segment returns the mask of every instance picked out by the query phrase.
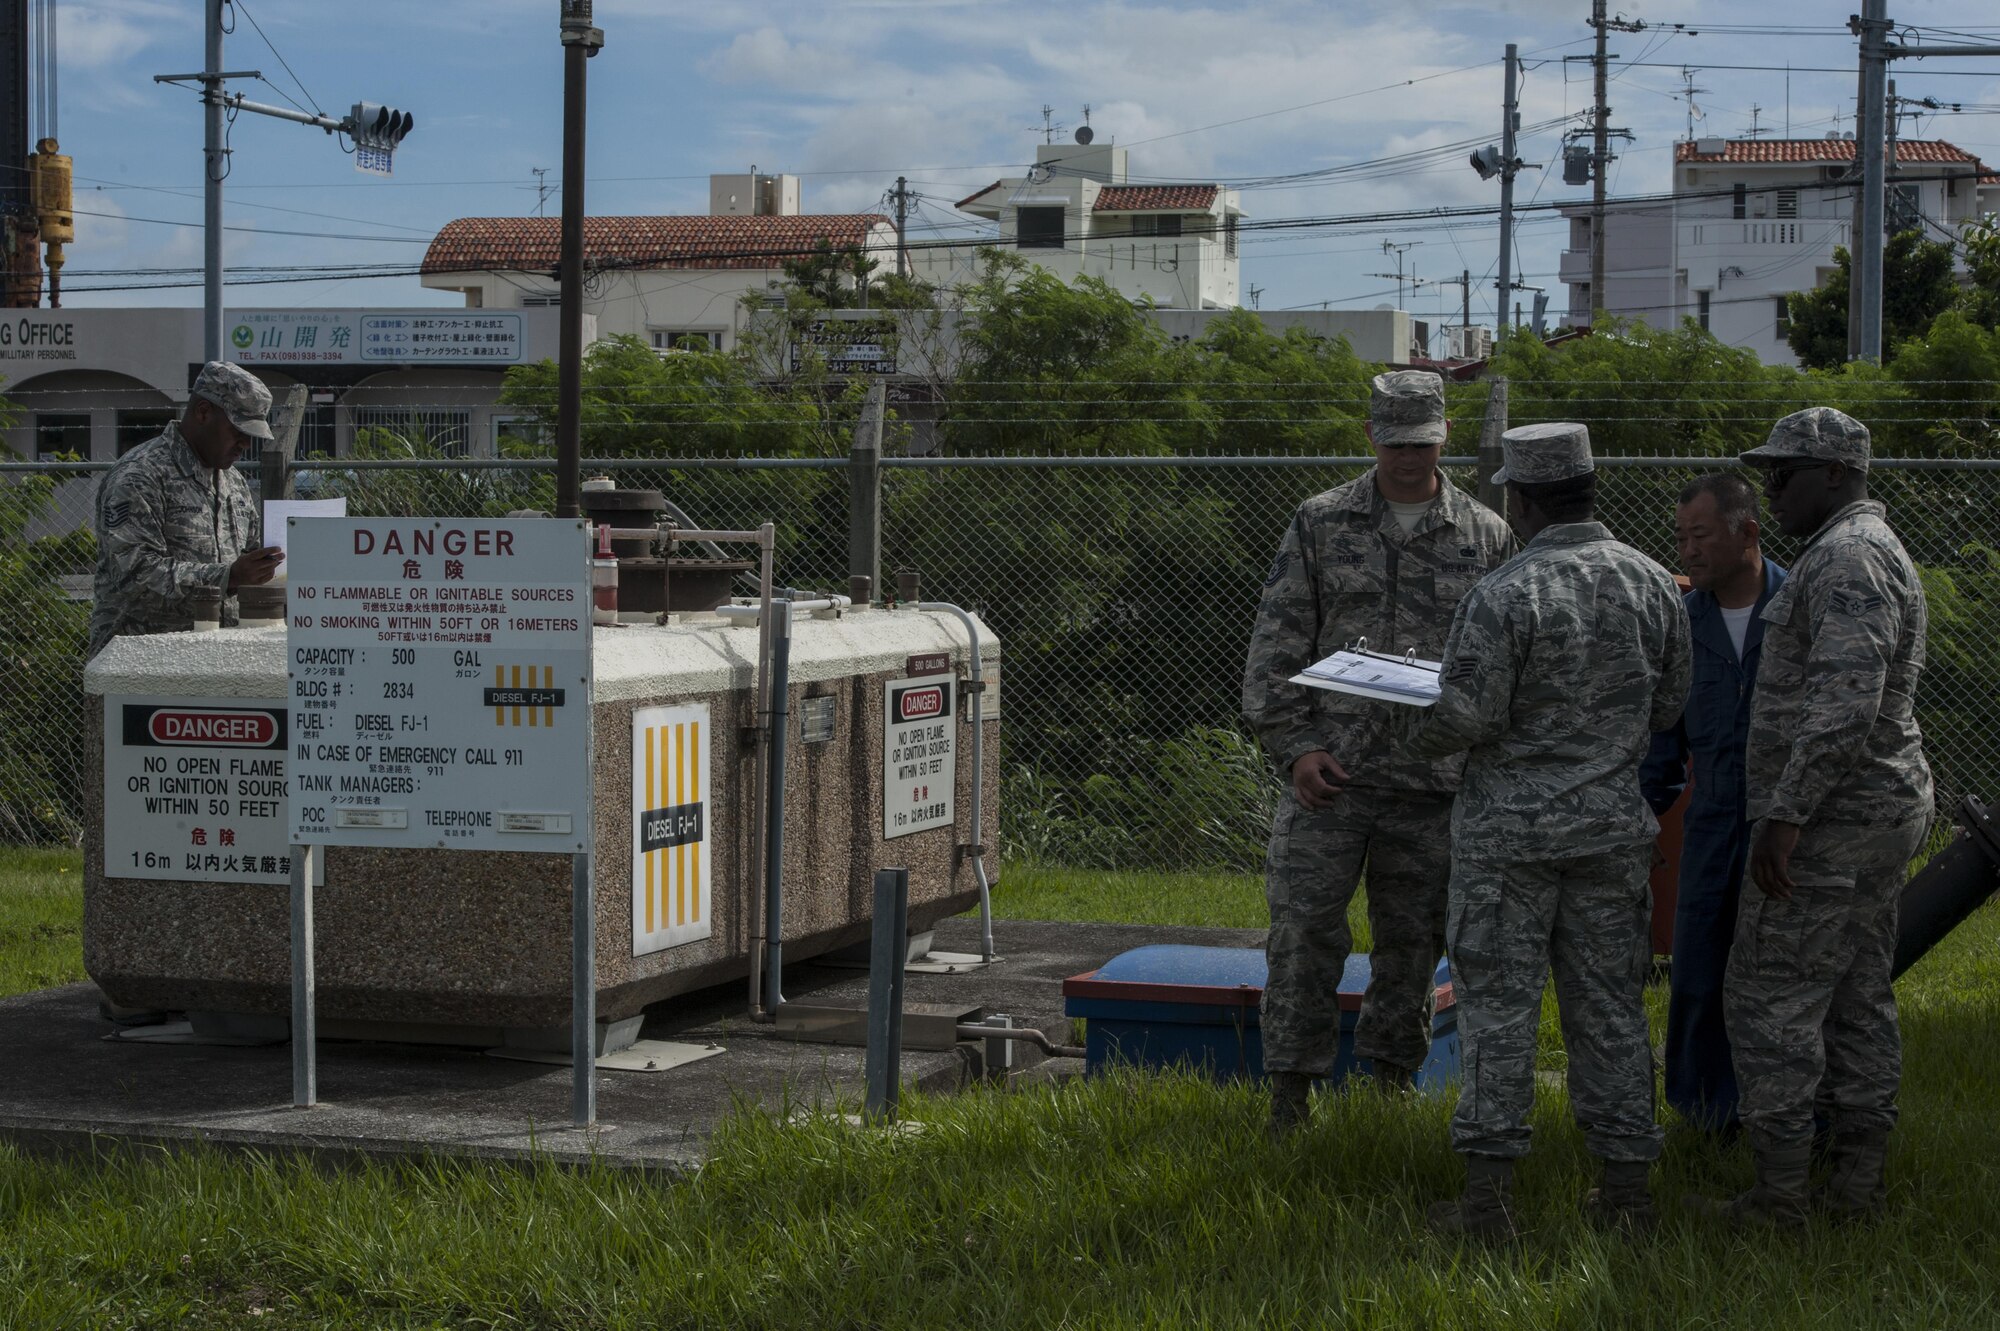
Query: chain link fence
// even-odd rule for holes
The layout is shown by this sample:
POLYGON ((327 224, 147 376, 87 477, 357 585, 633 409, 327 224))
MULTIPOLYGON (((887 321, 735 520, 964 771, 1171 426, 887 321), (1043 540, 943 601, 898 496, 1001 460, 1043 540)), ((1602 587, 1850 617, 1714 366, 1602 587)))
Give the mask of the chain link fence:
MULTIPOLYGON (((1003 842, 1010 857, 1078 867, 1254 867, 1260 862, 1275 787, 1237 714, 1241 671, 1261 584, 1284 525, 1301 499, 1359 475, 1367 459, 1223 457, 1105 458, 961 457, 882 460, 883 571, 917 570, 926 596, 976 610, 1003 640, 1003 842)), ((0 466, 1 595, 9 605, 0 645, 0 842, 45 844, 79 839, 84 763, 80 659, 92 549, 87 534, 93 489, 106 464, 0 466)), ((2000 462, 1882 460, 1871 484, 1925 575, 1931 603, 1930 652, 1918 706, 1943 809, 2000 774, 2000 536, 2000 462)), ((659 488, 698 524, 728 529, 777 523, 780 579, 790 585, 845 589, 850 479, 842 459, 624 460, 586 465, 624 487, 659 488)), ((301 495, 344 495, 356 516, 487 515, 553 506, 553 465, 542 459, 311 463, 296 477, 301 495)), ((1673 507, 1679 489, 1715 459, 1602 458, 1599 515, 1620 536, 1674 569, 1673 507)), ((1474 488, 1471 460, 1452 459, 1446 470, 1462 488, 1474 488)), ((1788 563, 1796 548, 1770 530, 1766 551, 1788 563)))

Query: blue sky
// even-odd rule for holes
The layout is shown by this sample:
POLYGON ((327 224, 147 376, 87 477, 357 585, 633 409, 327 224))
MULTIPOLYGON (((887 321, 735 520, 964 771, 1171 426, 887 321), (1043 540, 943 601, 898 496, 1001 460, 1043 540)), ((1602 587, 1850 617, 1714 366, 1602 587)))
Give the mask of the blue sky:
MULTIPOLYGON (((756 168, 803 175, 806 211, 874 211, 900 173, 922 194, 914 237, 971 224, 952 202, 1031 160, 1047 103, 1067 138, 1088 103, 1097 138, 1128 146, 1134 178, 1243 182, 1245 210, 1260 221, 1497 204, 1498 182, 1481 182, 1450 144, 1498 136, 1502 47, 1513 40, 1524 52, 1523 123, 1537 126, 1589 107, 1589 65, 1588 0, 1500 0, 1480 5, 1372 0, 1283 0, 1242 6, 1073 0, 1061 5, 895 0, 690 4, 660 0, 598 0, 607 48, 592 62, 588 206, 593 213, 705 212, 707 174, 756 168), (1270 180, 1427 150, 1434 158, 1303 182, 1270 180)), ((360 98, 408 108, 418 121, 389 181, 362 175, 321 131, 245 114, 233 125, 227 223, 229 265, 417 265, 428 237, 454 216, 533 213, 536 167, 546 167, 553 215, 560 172, 561 57, 555 0, 242 0, 224 63, 270 79, 233 85, 257 102, 309 101, 337 117, 360 98)), ((78 234, 65 275, 68 305, 199 304, 198 274, 130 271, 199 269, 199 221, 201 118, 193 93, 151 81, 202 65, 201 0, 60 0, 60 143, 76 159, 78 234), (95 288, 176 282, 196 285, 120 291, 95 288)), ((1635 133, 1610 177, 1614 195, 1666 189, 1672 141, 1685 131, 1682 64, 1694 71, 1699 135, 1741 135, 1753 125, 1802 137, 1852 127, 1855 42, 1843 29, 1854 0, 1789 0, 1783 5, 1641 0, 1613 10, 1656 26, 1614 38, 1613 122, 1635 133)), ((1328 225, 1245 233, 1244 281, 1261 289, 1261 307, 1371 306, 1396 299, 1394 243, 1419 279, 1473 274, 1475 320, 1490 323, 1498 226, 1482 218, 1458 224, 1328 225)), ((1946 138, 2000 165, 2000 58, 1899 67, 1899 93, 1982 108, 1905 122, 1904 135, 1946 138)), ((397 276, 231 288, 232 305, 390 305, 455 301, 397 276)), ((2000 18, 1988 0, 1896 0, 1897 22, 2000 40, 2000 18)), ((1527 138, 1520 200, 1583 199, 1561 183, 1559 129, 1527 138)), ((1524 225, 1521 269, 1563 305, 1554 271, 1564 229, 1548 217, 1524 225)), ((1457 284, 1403 290, 1417 313, 1458 309, 1457 284)))

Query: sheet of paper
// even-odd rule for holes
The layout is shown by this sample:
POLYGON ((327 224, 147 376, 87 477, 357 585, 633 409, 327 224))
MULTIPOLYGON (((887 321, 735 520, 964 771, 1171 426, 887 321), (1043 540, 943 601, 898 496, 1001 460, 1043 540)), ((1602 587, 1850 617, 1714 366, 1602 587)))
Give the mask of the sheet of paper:
MULTIPOLYGON (((265 502, 263 520, 263 537, 266 544, 287 549, 288 518, 346 517, 346 497, 303 500, 269 500, 265 502)), ((286 578, 287 564, 281 561, 276 572, 277 581, 286 578)))
POLYGON ((1438 662, 1412 657, 1408 658, 1342 650, 1307 667, 1305 671, 1292 678, 1292 682, 1373 699, 1429 707, 1440 694, 1438 662))

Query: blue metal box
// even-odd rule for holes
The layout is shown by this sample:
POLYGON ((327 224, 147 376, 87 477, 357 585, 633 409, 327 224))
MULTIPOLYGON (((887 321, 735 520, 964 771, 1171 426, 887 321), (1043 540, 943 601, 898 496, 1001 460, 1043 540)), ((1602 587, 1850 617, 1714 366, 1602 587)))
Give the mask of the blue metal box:
MULTIPOLYGON (((1264 1077, 1259 1005, 1266 976, 1266 960, 1262 950, 1180 945, 1153 945, 1124 952, 1095 971, 1071 977, 1064 982, 1065 1014, 1086 1019, 1086 1072, 1092 1076, 1119 1062, 1154 1068, 1180 1063, 1203 1070, 1217 1080, 1264 1077)), ((1460 1045, 1448 963, 1438 963, 1431 1054, 1416 1074, 1419 1088, 1434 1092, 1459 1073, 1460 1045)), ((1353 1052, 1353 1030, 1371 971, 1367 954, 1350 955, 1339 987, 1340 1035, 1334 1068, 1322 1084, 1334 1085, 1365 1064, 1353 1052)))

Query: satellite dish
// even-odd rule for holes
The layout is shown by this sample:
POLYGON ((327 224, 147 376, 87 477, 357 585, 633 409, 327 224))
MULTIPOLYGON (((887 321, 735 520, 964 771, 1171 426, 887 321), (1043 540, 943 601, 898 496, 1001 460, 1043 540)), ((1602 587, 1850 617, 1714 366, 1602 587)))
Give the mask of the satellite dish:
POLYGON ((1088 145, 1093 141, 1094 133, 1090 126, 1086 125, 1077 128, 1074 137, 1076 142, 1080 145, 1088 145))
POLYGON ((1377 311, 1393 311, 1398 308, 1395 304, 1387 302, 1382 302, 1373 307, 1377 311))

